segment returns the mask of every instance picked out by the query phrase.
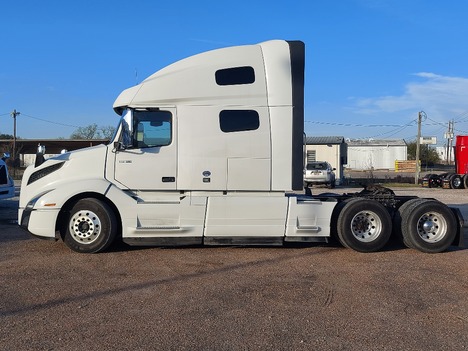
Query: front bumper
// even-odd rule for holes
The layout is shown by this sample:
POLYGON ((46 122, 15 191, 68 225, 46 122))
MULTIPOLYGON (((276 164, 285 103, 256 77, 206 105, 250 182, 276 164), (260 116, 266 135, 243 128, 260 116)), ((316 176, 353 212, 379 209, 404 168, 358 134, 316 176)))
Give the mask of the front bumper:
POLYGON ((28 232, 33 235, 44 239, 57 240, 60 238, 59 233, 55 230, 55 226, 57 218, 59 213, 59 209, 48 209, 44 210, 40 209, 33 209, 28 208, 24 209, 19 209, 19 214, 18 218, 20 227, 28 232), (34 228, 33 231, 29 228, 34 228))

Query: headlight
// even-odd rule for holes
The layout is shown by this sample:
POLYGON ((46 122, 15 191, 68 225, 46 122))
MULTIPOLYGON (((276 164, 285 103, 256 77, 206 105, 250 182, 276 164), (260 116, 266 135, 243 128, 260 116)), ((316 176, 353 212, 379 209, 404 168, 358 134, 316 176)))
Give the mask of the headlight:
POLYGON ((37 201, 44 195, 48 193, 53 190, 49 190, 44 192, 43 192, 39 194, 29 201, 25 207, 25 209, 30 210, 32 210, 34 207, 37 201))

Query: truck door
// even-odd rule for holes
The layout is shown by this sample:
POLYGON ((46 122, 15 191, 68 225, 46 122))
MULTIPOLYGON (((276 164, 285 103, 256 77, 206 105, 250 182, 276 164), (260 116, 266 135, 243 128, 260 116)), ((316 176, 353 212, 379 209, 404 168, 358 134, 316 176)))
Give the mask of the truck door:
POLYGON ((117 151, 115 155, 114 174, 115 180, 130 189, 135 190, 167 190, 176 189, 177 185, 177 147, 175 121, 175 107, 174 109, 134 110, 132 122, 132 138, 131 147, 117 151))

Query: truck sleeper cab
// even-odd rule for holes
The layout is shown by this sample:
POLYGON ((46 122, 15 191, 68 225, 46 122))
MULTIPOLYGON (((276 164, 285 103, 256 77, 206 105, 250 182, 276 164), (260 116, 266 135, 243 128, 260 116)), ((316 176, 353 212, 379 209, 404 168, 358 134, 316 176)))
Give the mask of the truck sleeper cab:
POLYGON ((364 252, 377 251, 386 244, 394 228, 406 245, 427 252, 444 251, 460 237, 461 214, 436 201, 366 193, 337 195, 309 196, 297 194, 303 191, 304 68, 305 56, 304 44, 299 41, 274 40, 258 44, 220 49, 193 56, 173 64, 157 72, 138 85, 123 91, 114 103, 114 109, 121 117, 116 133, 111 143, 59 155, 27 169, 23 177, 19 213, 20 226, 34 235, 54 240, 61 239, 74 251, 90 253, 103 251, 118 238, 131 245, 181 245, 196 244, 219 245, 228 244, 281 245, 287 242, 326 242, 334 235, 345 246, 364 252))

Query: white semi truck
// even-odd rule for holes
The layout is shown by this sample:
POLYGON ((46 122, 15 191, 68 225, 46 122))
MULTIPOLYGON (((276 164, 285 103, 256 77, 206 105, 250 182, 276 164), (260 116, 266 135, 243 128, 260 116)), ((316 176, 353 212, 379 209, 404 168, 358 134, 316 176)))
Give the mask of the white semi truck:
POLYGON ((27 168, 22 179, 18 224, 35 236, 56 240, 61 239, 74 251, 92 253, 104 250, 117 239, 132 245, 282 245, 289 242, 326 242, 335 237, 345 246, 364 253, 382 249, 393 233, 401 238, 405 245, 426 252, 440 252, 452 245, 461 243, 463 220, 459 212, 435 200, 396 196, 387 189, 366 190, 353 194, 326 194, 314 196, 303 192, 304 146, 304 72, 305 50, 303 42, 276 40, 253 45, 224 48, 200 54, 177 62, 157 72, 139 84, 122 92, 114 104, 114 110, 122 117, 111 143, 59 155, 27 168))

